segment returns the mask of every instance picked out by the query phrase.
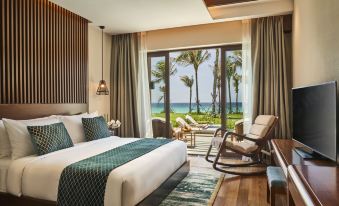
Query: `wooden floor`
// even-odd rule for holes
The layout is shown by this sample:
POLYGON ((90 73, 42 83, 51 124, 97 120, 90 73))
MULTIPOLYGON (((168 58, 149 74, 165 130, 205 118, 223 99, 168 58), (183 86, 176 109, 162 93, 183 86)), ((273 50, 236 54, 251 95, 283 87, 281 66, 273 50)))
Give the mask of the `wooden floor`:
MULTIPOLYGON (((237 176, 226 174, 225 178, 219 191, 216 199, 213 206, 245 206, 249 205, 258 206, 266 206, 271 205, 266 202, 267 180, 266 175, 252 176, 237 176)), ((214 171, 209 163, 204 160, 203 156, 189 156, 191 163, 191 171, 201 171, 217 173, 219 172, 214 171)), ((284 205, 285 197, 278 197, 277 199, 276 205, 284 205)))
MULTIPOLYGON (((190 142, 187 142, 188 147, 187 149, 188 154, 191 155, 205 155, 210 145, 211 141, 213 137, 213 135, 198 135, 197 133, 196 138, 196 146, 194 147, 189 147, 190 146, 190 142)), ((212 148, 211 154, 214 155, 218 154, 217 153, 217 150, 214 148, 212 148)))

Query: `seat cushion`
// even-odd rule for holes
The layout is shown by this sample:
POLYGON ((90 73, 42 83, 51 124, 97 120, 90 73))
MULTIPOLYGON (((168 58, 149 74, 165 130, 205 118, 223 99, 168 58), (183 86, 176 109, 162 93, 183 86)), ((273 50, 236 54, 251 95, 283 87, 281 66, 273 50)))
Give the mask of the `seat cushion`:
POLYGON ((280 167, 276 167, 271 166, 267 167, 267 175, 269 186, 270 187, 286 187, 287 185, 286 178, 284 174, 282 169, 280 167))
POLYGON ((263 138, 266 134, 269 128, 268 126, 256 124, 253 124, 251 128, 249 133, 253 135, 255 135, 259 137, 259 138, 263 138))
POLYGON ((231 148, 247 154, 252 152, 256 150, 258 147, 255 143, 247 140, 241 141, 231 141, 229 138, 226 142, 226 146, 230 147, 231 148))
POLYGON ((254 123, 257 124, 261 125, 270 126, 272 125, 275 119, 275 116, 271 115, 258 115, 260 116, 256 116, 258 117, 256 118, 254 123))
POLYGON ((252 138, 257 139, 265 137, 270 128, 273 124, 275 119, 275 116, 271 115, 259 115, 255 120, 254 124, 252 125, 248 136, 250 135, 253 136, 249 138, 252 138))

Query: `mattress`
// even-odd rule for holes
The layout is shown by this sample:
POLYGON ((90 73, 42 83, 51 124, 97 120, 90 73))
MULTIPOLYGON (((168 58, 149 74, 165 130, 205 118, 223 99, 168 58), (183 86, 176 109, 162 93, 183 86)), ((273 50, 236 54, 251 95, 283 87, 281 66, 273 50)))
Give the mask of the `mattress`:
MULTIPOLYGON (((55 152, 40 156, 32 156, 19 159, 12 162, 9 168, 7 192, 17 196, 23 195, 34 198, 55 201, 57 200, 58 185, 61 173, 66 166, 84 159, 101 153, 128 143, 139 140, 135 138, 128 138, 111 137, 93 141, 55 152)), ((180 141, 173 141, 154 150, 115 169, 109 174, 106 186, 105 195, 105 205, 128 206, 136 205, 155 190, 173 173, 187 160, 186 144, 180 141)))
POLYGON ((1 158, 0 161, 0 192, 6 192, 7 190, 7 185, 6 181, 7 175, 7 171, 12 161, 10 157, 6 158, 1 158))

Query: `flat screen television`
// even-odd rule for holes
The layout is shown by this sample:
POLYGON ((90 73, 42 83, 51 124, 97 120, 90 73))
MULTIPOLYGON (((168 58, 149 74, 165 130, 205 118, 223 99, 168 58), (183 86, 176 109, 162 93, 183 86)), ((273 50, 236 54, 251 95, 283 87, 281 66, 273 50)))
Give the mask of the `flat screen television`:
POLYGON ((334 81, 323 84, 293 89, 293 138, 315 152, 314 154, 319 154, 334 161, 337 159, 337 114, 337 83, 334 81))

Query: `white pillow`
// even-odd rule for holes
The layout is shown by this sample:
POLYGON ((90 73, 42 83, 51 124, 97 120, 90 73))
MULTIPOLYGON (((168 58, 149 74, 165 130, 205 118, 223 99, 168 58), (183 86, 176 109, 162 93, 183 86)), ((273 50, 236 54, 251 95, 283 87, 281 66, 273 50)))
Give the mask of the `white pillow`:
POLYGON ((93 113, 89 114, 85 113, 84 114, 68 116, 57 116, 61 122, 63 122, 74 144, 80 143, 86 141, 84 131, 82 122, 82 118, 92 118, 98 116, 98 114, 97 113, 93 113))
POLYGON ((9 157, 11 154, 11 148, 9 138, 5 127, 2 120, 0 120, 0 158, 9 157))
POLYGON ((12 153, 12 159, 14 160, 23 157, 31 155, 36 154, 31 140, 31 137, 27 129, 27 126, 40 126, 53 124, 61 122, 55 117, 46 117, 44 118, 35 119, 27 120, 19 120, 3 119, 3 122, 6 128, 8 135, 11 147, 12 153))

